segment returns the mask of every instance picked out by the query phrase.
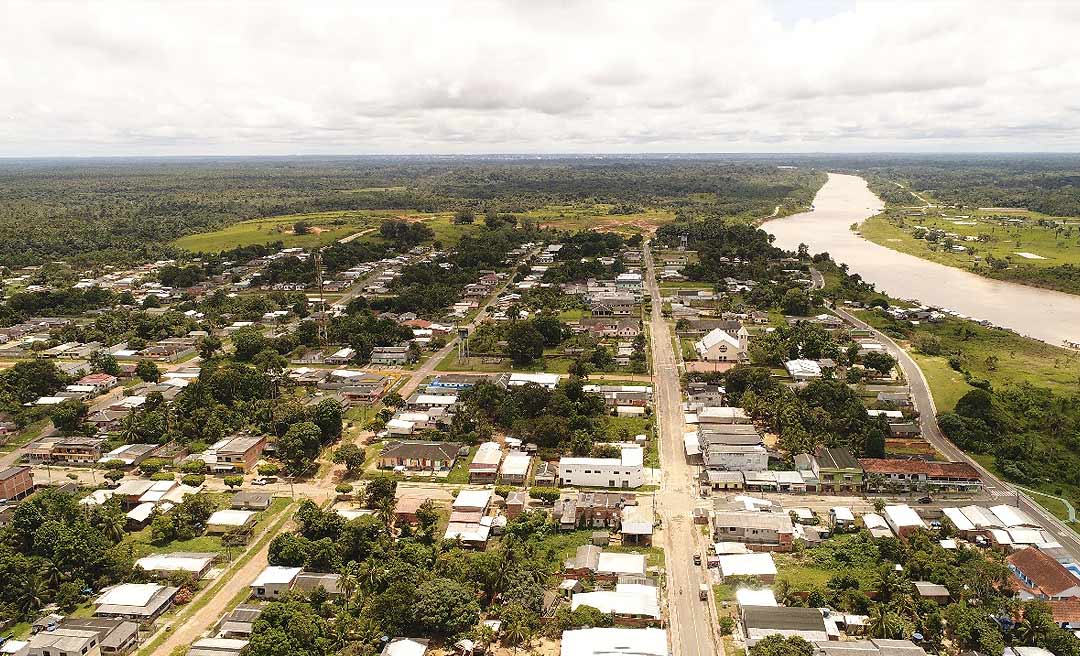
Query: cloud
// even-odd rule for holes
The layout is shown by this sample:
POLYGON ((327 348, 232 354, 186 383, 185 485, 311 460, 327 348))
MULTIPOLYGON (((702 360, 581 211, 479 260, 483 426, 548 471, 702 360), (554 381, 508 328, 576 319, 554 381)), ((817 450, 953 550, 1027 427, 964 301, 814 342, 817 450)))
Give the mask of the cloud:
POLYGON ((174 3, 115 0, 94 3, 8 0, 0 8, 0 155, 580 152, 843 150, 1080 150, 1080 39, 1080 12, 1074 3, 1008 3, 942 0, 927 2, 833 0, 819 3, 685 0, 558 0, 551 2, 479 0, 379 3, 326 0, 316 3, 231 0, 174 3))

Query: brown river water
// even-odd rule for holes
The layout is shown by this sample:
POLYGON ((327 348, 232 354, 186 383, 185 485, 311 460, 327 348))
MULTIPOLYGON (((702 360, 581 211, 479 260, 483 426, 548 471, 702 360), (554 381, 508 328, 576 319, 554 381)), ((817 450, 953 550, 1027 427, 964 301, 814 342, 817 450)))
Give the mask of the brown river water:
POLYGON ((849 270, 893 297, 915 300, 927 305, 950 309, 974 319, 984 320, 1060 347, 1065 339, 1080 343, 1080 296, 984 278, 969 272, 898 252, 864 239, 851 230, 850 226, 880 212, 884 204, 869 189, 861 177, 829 173, 829 180, 817 194, 811 211, 765 222, 762 227, 776 237, 775 246, 795 251, 800 243, 808 244, 811 253, 828 252, 835 261, 848 264, 849 270))

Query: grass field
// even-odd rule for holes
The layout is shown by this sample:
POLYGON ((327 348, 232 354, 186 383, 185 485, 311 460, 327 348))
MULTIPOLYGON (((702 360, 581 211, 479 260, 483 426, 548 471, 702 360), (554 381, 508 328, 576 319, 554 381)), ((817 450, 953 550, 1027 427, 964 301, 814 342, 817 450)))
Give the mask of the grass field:
POLYGON ((931 390, 935 405, 939 411, 951 410, 962 396, 973 388, 965 382, 963 375, 951 368, 945 358, 928 356, 912 352, 912 356, 916 361, 926 378, 931 390))
POLYGON ((465 360, 459 360, 457 352, 451 352, 435 367, 435 371, 471 371, 480 373, 523 372, 542 372, 563 374, 567 373, 573 361, 569 358, 545 356, 532 362, 528 365, 520 366, 515 366, 509 358, 504 358, 497 362, 485 362, 479 357, 471 357, 465 360))
POLYGON ((1080 224, 1077 220, 1049 217, 1026 211, 1011 212, 1006 215, 978 210, 928 212, 925 216, 906 216, 896 210, 867 219, 859 228, 861 235, 872 242, 905 253, 950 266, 974 271, 994 278, 1013 281, 1075 293, 1080 292, 1068 279, 1060 279, 1051 272, 1038 270, 1065 265, 1080 265, 1080 224), (933 242, 915 237, 914 233, 920 226, 949 233, 952 245, 964 247, 963 252, 948 247, 940 240, 933 242), (1007 262, 1007 269, 990 270, 986 264, 987 256, 1007 262), (1010 223, 1005 219, 1020 220, 1022 223, 1010 223), (979 241, 969 241, 965 238, 975 238, 979 241))

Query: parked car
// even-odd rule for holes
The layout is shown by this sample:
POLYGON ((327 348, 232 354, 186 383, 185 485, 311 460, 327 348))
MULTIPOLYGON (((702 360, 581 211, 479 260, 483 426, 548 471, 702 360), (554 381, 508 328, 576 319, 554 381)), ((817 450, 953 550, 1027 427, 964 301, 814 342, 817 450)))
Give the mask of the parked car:
POLYGON ((693 561, 695 565, 700 565, 701 563, 701 557, 700 553, 694 553, 693 556, 693 561))

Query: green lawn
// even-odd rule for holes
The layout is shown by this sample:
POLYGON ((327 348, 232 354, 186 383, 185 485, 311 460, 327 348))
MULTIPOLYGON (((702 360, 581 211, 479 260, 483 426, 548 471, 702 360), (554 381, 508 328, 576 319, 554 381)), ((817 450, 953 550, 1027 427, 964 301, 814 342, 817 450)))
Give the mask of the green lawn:
POLYGON ((912 352, 912 356, 916 361, 928 382, 937 408, 939 412, 951 411, 962 396, 973 388, 966 383, 962 374, 952 369, 945 358, 927 356, 912 352))
POLYGON ((0 452, 10 452, 36 439, 49 424, 50 419, 42 419, 26 426, 23 430, 9 438, 7 441, 0 445, 0 452))
POLYGON ((243 221, 215 231, 189 235, 173 241, 173 246, 194 252, 217 252, 238 247, 282 241, 286 247, 308 247, 327 244, 360 231, 378 227, 382 220, 400 215, 401 211, 383 210, 350 210, 286 215, 243 221), (306 222, 318 231, 303 235, 292 234, 292 226, 299 221, 306 222))
POLYGON ((640 213, 625 215, 613 215, 609 213, 613 205, 600 203, 578 203, 580 204, 552 205, 526 212, 525 216, 536 220, 544 227, 550 227, 565 231, 598 230, 612 231, 627 235, 638 234, 651 231, 656 227, 674 220, 674 213, 668 210, 646 209, 640 213))
POLYGON ((466 457, 457 459, 453 468, 445 479, 433 479, 444 482, 448 484, 458 484, 463 485, 469 483, 469 466, 475 457, 477 450, 469 446, 469 453, 466 457))
POLYGON ((472 371, 482 373, 519 372, 541 372, 563 374, 567 373, 573 362, 570 358, 554 356, 545 356, 527 365, 514 365, 509 358, 502 359, 498 362, 485 362, 479 357, 471 357, 464 361, 460 360, 456 351, 447 355, 436 367, 435 371, 472 371))

